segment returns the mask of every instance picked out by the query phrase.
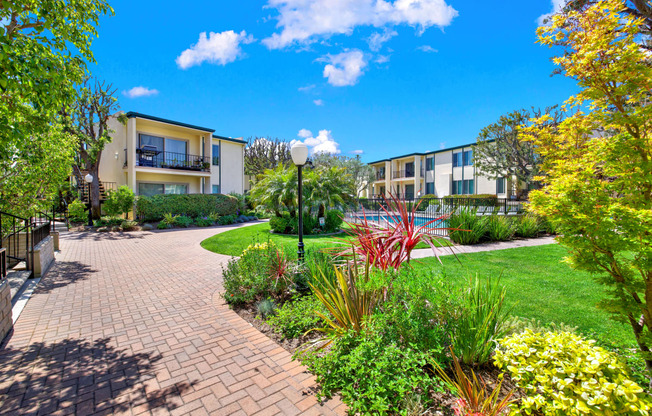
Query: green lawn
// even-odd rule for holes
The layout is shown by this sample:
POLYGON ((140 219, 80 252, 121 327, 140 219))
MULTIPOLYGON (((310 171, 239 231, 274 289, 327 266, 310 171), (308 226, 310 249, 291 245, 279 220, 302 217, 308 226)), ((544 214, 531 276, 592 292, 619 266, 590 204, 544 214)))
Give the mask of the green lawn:
MULTIPOLYGON (((221 233, 207 239, 201 242, 201 246, 206 249, 216 253, 234 256, 239 256, 246 247, 255 242, 265 242, 269 240, 273 241, 276 245, 286 247, 290 250, 297 249, 298 237, 289 235, 271 234, 268 222, 264 223, 240 228, 221 233)), ((345 233, 332 236, 304 236, 304 242, 306 251, 341 246, 345 244, 342 240, 348 240, 351 238, 345 233)), ((425 243, 420 243, 416 248, 429 248, 425 243)))
POLYGON ((448 278, 461 285, 468 281, 468 277, 477 274, 482 277, 501 277, 501 282, 507 287, 507 303, 512 308, 513 315, 540 320, 544 324, 561 322, 578 327, 578 331, 587 336, 596 339, 603 345, 621 348, 635 347, 635 341, 629 326, 611 320, 606 312, 596 308, 604 293, 604 287, 595 282, 588 273, 574 270, 561 261, 566 254, 565 249, 556 244, 458 255, 459 262, 452 256, 442 257, 443 266, 434 258, 421 259, 414 268, 443 268, 448 278))
MULTIPOLYGON (((270 233, 269 222, 240 228, 221 233, 202 241, 201 246, 210 251, 225 255, 239 256, 246 247, 255 242, 265 242, 269 240, 273 241, 278 246, 284 246, 291 250, 296 249, 298 241, 298 237, 294 236, 274 234, 270 233)), ((305 249, 310 250, 333 247, 344 243, 339 239, 348 239, 348 235, 344 233, 333 236, 304 236, 305 249)))

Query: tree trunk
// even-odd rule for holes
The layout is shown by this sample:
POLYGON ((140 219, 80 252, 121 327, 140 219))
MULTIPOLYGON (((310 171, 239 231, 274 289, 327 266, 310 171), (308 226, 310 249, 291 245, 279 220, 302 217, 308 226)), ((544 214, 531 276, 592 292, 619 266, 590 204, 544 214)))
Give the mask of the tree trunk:
POLYGON ((90 190, 89 195, 91 204, 92 212, 92 217, 95 219, 99 219, 101 216, 100 190, 99 183, 98 170, 97 166, 94 166, 89 169, 89 173, 93 176, 93 180, 90 185, 90 190))

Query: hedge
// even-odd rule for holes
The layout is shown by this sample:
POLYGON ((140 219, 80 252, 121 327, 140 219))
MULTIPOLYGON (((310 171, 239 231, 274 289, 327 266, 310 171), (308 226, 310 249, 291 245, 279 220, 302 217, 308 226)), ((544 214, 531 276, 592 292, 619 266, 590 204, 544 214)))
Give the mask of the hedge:
POLYGON ((182 215, 194 218, 205 216, 215 213, 221 216, 238 214, 238 199, 230 195, 214 194, 167 194, 165 195, 155 195, 150 197, 142 196, 138 196, 136 204, 136 210, 138 218, 143 221, 157 221, 163 219, 165 214, 182 215))

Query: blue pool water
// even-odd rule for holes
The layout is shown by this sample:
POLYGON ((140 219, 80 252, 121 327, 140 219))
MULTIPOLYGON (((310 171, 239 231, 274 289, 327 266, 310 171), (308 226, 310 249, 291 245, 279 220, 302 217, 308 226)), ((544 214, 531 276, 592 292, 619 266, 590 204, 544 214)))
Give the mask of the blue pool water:
MULTIPOLYGON (((366 217, 368 221, 377 223, 394 222, 393 218, 386 215, 367 215, 366 217)), ((415 217, 415 225, 422 226, 433 220, 434 218, 415 217)), ((428 224, 428 228, 436 228, 447 227, 446 221, 442 219, 443 220, 436 221, 429 225, 428 224)), ((365 217, 361 216, 357 217, 362 220, 365 217)))

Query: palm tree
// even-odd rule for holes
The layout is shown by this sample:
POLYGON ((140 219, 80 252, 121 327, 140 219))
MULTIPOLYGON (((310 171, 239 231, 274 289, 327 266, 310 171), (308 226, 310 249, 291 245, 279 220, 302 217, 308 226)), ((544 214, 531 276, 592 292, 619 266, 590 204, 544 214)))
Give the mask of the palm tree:
POLYGON ((318 217, 324 217, 327 206, 329 208, 340 205, 353 198, 354 184, 352 176, 343 168, 332 166, 309 171, 306 177, 306 185, 305 183, 307 205, 312 206, 318 205, 318 217))
POLYGON ((297 170, 282 164, 280 164, 274 168, 265 170, 262 179, 257 182, 251 190, 251 198, 254 204, 264 206, 273 211, 275 215, 280 217, 283 210, 287 209, 292 217, 296 217, 297 195, 297 170))

